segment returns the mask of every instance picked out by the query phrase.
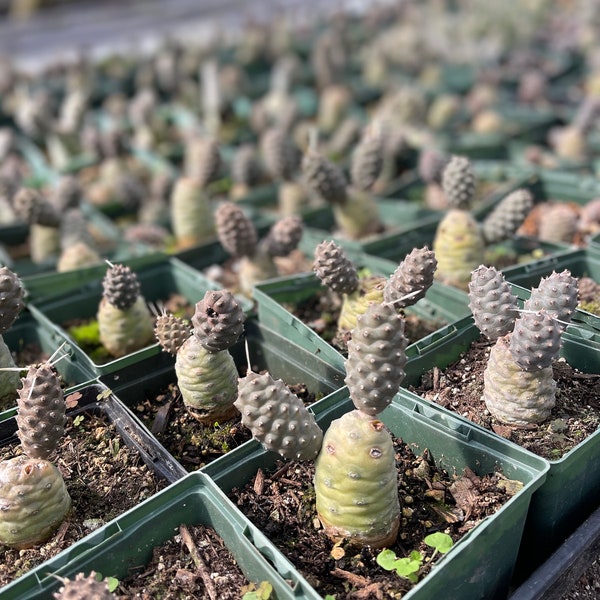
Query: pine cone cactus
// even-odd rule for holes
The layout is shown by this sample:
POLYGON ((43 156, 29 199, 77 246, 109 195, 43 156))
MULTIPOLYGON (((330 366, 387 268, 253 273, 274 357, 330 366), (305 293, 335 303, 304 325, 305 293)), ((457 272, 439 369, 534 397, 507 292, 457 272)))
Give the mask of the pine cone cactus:
POLYGON ((194 334, 208 351, 215 352, 226 350, 232 346, 243 332, 245 317, 243 310, 230 292, 223 290, 221 291, 207 291, 203 299, 197 303, 192 321, 194 328, 194 334))
POLYGON ((218 142, 215 138, 207 137, 192 137, 187 142, 185 150, 184 165, 184 174, 195 181, 198 186, 203 189, 217 177, 221 166, 221 156, 218 142))
POLYGON ((347 199, 346 180, 341 170, 330 161, 318 152, 310 149, 305 155, 302 162, 302 169, 305 180, 309 188, 319 195, 322 199, 332 204, 344 204, 347 199))
POLYGON ((517 317, 517 297, 512 294, 510 286, 505 280, 503 274, 494 268, 481 265, 473 272, 469 287, 469 307, 472 311, 475 323, 481 332, 490 340, 496 340, 512 331, 517 317))
POLYGON ((172 228, 179 248, 188 248, 212 239, 215 234, 215 227, 210 199, 198 180, 190 177, 181 177, 176 182, 171 197, 170 208, 172 228))
POLYGON ((347 256, 343 249, 337 245, 334 241, 324 241, 318 245, 315 251, 315 260, 313 265, 313 269, 321 281, 325 285, 335 292, 341 294, 350 294, 358 289, 359 281, 358 272, 354 264, 347 256))
POLYGON ((570 322, 578 303, 578 287, 577 280, 567 269, 559 273, 554 272, 550 275, 542 279, 537 287, 532 290, 530 298, 524 304, 524 309, 535 311, 543 310, 548 314, 562 322, 558 324, 563 328, 570 322))
POLYGON ((242 423, 250 429, 254 437, 267 449, 277 452, 285 459, 312 460, 317 456, 322 444, 323 434, 316 422, 313 414, 308 411, 300 399, 288 389, 281 380, 274 380, 268 372, 261 375, 250 372, 239 380, 238 395, 235 405, 242 415, 242 423))
POLYGON ((463 289, 467 289, 471 273, 481 261, 485 246, 482 234, 478 223, 468 211, 453 209, 448 211, 437 227, 433 243, 433 250, 438 261, 438 266, 435 274, 436 278, 444 283, 463 289))
POLYGON ((538 238, 542 241, 557 243, 572 243, 577 233, 579 225, 579 213, 567 204, 557 204, 550 207, 541 214, 538 229, 538 238))
POLYGON ((97 575, 95 571, 91 571, 87 578, 83 573, 78 573, 74 579, 65 579, 61 578, 62 585, 57 592, 52 595, 55 600, 110 600, 116 597, 109 591, 107 583, 103 580, 98 580, 97 575))
POLYGON ((292 180, 298 169, 300 164, 300 154, 298 150, 290 136, 289 132, 281 128, 271 128, 264 133, 261 139, 261 152, 268 172, 274 179, 288 181, 292 180))
POLYGON ((346 374, 345 382, 348 387, 351 397, 357 409, 373 417, 387 407, 398 390, 405 375, 404 368, 406 361, 405 350, 408 342, 404 334, 404 320, 390 303, 371 304, 363 315, 357 316, 357 325, 352 331, 352 339, 348 344, 348 357, 346 361, 346 374))
POLYGON ((381 172, 383 164, 384 153, 383 144, 383 136, 377 131, 371 131, 366 134, 355 148, 352 155, 351 172, 351 179, 354 186, 363 191, 371 189, 381 172))
POLYGON ((425 296, 432 284, 437 266, 437 260, 434 253, 426 247, 413 249, 399 265, 386 283, 383 293, 384 301, 388 303, 392 303, 398 308, 403 308, 412 305, 425 296))
POLYGON ((394 448, 390 434, 380 420, 369 417, 360 411, 350 411, 332 423, 323 438, 322 449, 315 462, 315 477, 316 507, 319 518, 328 536, 337 541, 343 539, 359 545, 369 545, 376 548, 390 546, 395 542, 399 528, 400 514, 394 448))
POLYGON ((253 224, 241 208, 232 202, 224 202, 217 209, 215 213, 215 221, 219 240, 224 249, 234 257, 238 258, 244 256, 252 256, 256 250, 257 242, 257 234, 256 229, 253 224))
POLYGON ((25 455, 20 456, 0 462, 0 542, 16 548, 27 548, 46 541, 70 511, 71 500, 60 472, 56 466, 46 460, 30 458, 25 455))
POLYGON ((185 406, 193 417, 205 424, 212 424, 233 418, 237 413, 234 403, 237 396, 238 372, 232 357, 227 350, 235 343, 243 331, 245 316, 239 305, 229 291, 208 291, 202 301, 198 302, 192 320, 194 327, 193 333, 177 351, 175 368, 179 386, 185 406))
POLYGON ((596 302, 600 303, 600 284, 590 277, 580 277, 578 280, 579 300, 581 304, 591 303, 596 302))
POLYGON ((417 170, 422 180, 426 183, 432 183, 441 184, 444 170, 449 161, 448 156, 441 151, 435 148, 424 148, 419 155, 417 170))
POLYGON ((475 176, 471 162, 467 157, 454 155, 450 159, 444 169, 442 176, 442 185, 447 197, 449 207, 459 209, 468 210, 472 205, 475 192, 475 176))
POLYGON ((17 274, 4 265, 0 269, 0 335, 6 332, 14 322, 25 306, 24 301, 25 291, 21 281, 17 274))
POLYGON ((163 350, 175 356, 184 343, 192 334, 192 330, 189 322, 185 319, 165 312, 157 317, 155 325, 154 334, 157 340, 160 344, 163 350))
POLYGON ((231 173, 233 184, 230 195, 234 199, 243 197, 249 193, 250 189, 260 181, 261 171, 257 156, 258 152, 254 144, 243 144, 237 148, 232 161, 231 168, 231 173))
POLYGON ((97 315, 100 341, 109 353, 115 357, 120 357, 140 349, 150 343, 153 338, 153 318, 140 291, 140 285, 137 276, 129 267, 117 264, 109 268, 103 280, 103 295, 97 315))
POLYGON ((509 349, 517 365, 523 369, 530 371, 550 367, 552 363, 558 356, 560 349, 560 338, 562 331, 561 327, 552 316, 542 310, 537 312, 525 312, 517 320, 512 334, 510 338, 509 349))
POLYGON ((495 208, 483 222, 482 227, 485 240, 488 244, 500 242, 513 236, 525 219, 533 207, 533 198, 530 191, 526 189, 518 189, 506 196, 495 208))
POLYGON ((49 201, 44 198, 38 191, 30 188, 23 188, 16 193, 13 199, 13 203, 16 214, 24 221, 32 225, 40 225, 46 227, 57 228, 60 224, 60 214, 49 201))
POLYGON ((268 236, 264 239, 265 251, 272 257, 283 257, 288 255, 298 247, 303 233, 303 223, 301 218, 297 216, 291 215, 280 219, 271 227, 268 236))
POLYGON ((19 438, 24 451, 30 458, 39 459, 47 459, 56 448, 64 432, 64 427, 66 423, 66 409, 60 379, 49 363, 44 363, 38 366, 30 366, 26 376, 21 380, 22 386, 18 391, 18 397, 17 401, 18 413, 16 418, 19 438))

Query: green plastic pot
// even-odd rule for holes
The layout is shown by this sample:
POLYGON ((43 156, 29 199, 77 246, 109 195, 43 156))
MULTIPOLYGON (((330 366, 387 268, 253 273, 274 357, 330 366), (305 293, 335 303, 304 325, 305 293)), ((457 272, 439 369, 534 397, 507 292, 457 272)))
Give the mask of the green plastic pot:
MULTIPOLYGON (((45 323, 34 318, 28 310, 21 314, 17 320, 2 336, 11 352, 18 352, 28 344, 37 344, 45 355, 51 356, 58 350, 63 341, 54 328, 45 323)), ((57 371, 65 385, 66 393, 70 393, 88 385, 95 376, 87 361, 83 361, 74 351, 64 346, 55 358, 57 371)), ((0 413, 0 420, 12 416, 16 410, 16 396, 15 399, 15 408, 0 413)), ((25 369, 29 365, 18 364, 25 369)))
POLYGON ((307 597, 308 590, 292 565, 282 556, 261 531, 249 522, 206 475, 196 472, 175 483, 96 531, 23 577, 0 590, 0 598, 8 600, 31 600, 48 597, 62 585, 57 577, 74 577, 77 573, 95 571, 106 577, 126 578, 132 568, 138 568, 151 561, 153 549, 178 534, 180 525, 194 526, 201 525, 212 527, 221 538, 248 579, 257 584, 267 580, 273 587, 273 597, 282 600, 307 597))
MULTIPOLYGON (((341 372, 345 372, 343 356, 308 326, 284 307, 284 303, 299 303, 312 297, 324 288, 321 282, 313 272, 273 279, 257 285, 254 290, 254 297, 257 307, 258 318, 260 322, 281 335, 287 337, 300 346, 318 355, 341 372)), ((467 293, 435 281, 424 298, 412 306, 407 308, 407 312, 411 312, 425 319, 451 322, 469 313, 467 293)), ((368 268, 373 274, 387 276, 394 272, 398 265, 390 261, 367 255, 356 254, 351 257, 360 268, 368 268)), ((412 345, 408 347, 409 364, 413 354, 412 345)))
MULTIPOLYGON (((600 283, 600 256, 586 249, 568 251, 557 255, 545 257, 536 262, 521 266, 509 267, 503 271, 506 280, 513 285, 513 289, 517 296, 522 299, 528 298, 530 289, 538 286, 542 278, 549 276, 554 271, 559 273, 566 269, 575 277, 587 276, 600 283)), ((600 316, 577 308, 572 317, 572 322, 600 333, 600 316)))
MULTIPOLYGON (((459 474, 468 466, 479 474, 501 470, 506 476, 524 482, 524 488, 494 515, 485 519, 461 539, 430 573, 403 598, 430 600, 438 597, 469 600, 474 598, 505 599, 517 556, 518 546, 532 495, 544 481, 548 463, 458 419, 445 414, 423 403, 415 396, 401 390, 392 403, 379 417, 393 433, 411 446, 416 454, 429 450, 438 466, 459 474)), ((205 471, 226 493, 235 487, 242 487, 254 477, 259 468, 266 472, 272 471, 279 457, 276 453, 266 451, 256 441, 251 440, 206 467, 205 471)), ((342 388, 315 404, 312 409, 320 426, 325 430, 332 421, 354 408, 346 388, 342 388)), ((304 598, 317 599, 321 597, 303 580, 304 598)))
MULTIPOLYGON (((600 429, 558 460, 551 460, 547 478, 542 486, 534 493, 523 536, 523 541, 517 569, 517 578, 521 580, 532 572, 581 522, 596 505, 600 490, 600 464, 596 459, 600 450, 600 429)), ((444 368, 459 358, 481 334, 470 316, 453 323, 416 343, 418 356, 414 361, 412 370, 408 370, 403 386, 418 384, 422 375, 434 367, 444 368)), ((571 366, 587 373, 600 374, 600 334, 570 325, 562 337, 561 354, 571 366)), ((445 414, 451 414, 467 423, 472 423, 446 409, 436 407, 445 414)), ((492 436, 502 438, 507 445, 518 446, 489 431, 492 436)))
MULTIPOLYGON (((102 364, 97 364, 80 348, 76 342, 63 328, 60 324, 75 318, 88 319, 95 318, 102 295, 102 278, 96 278, 88 281, 76 289, 29 305, 30 310, 39 321, 47 324, 55 330, 70 350, 79 357, 82 362, 87 362, 98 377, 118 370, 129 364, 134 364, 147 357, 161 352, 159 345, 155 343, 121 358, 114 359, 102 364)), ((160 262, 143 267, 136 271, 141 285, 141 292, 147 302, 158 306, 173 293, 182 294, 192 305, 201 300, 207 290, 218 289, 215 283, 206 278, 199 272, 175 259, 166 259, 160 262)), ((250 305, 247 301, 241 308, 248 309, 250 305)))

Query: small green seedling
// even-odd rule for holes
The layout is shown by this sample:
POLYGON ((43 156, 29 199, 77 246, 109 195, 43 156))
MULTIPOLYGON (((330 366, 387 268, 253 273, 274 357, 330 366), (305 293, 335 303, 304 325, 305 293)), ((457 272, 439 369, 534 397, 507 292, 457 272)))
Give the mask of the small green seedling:
POLYGON ((412 551, 408 557, 402 558, 398 558, 392 550, 384 549, 377 555, 377 563, 383 568, 389 571, 395 570, 399 576, 407 579, 412 583, 418 583, 418 573, 421 567, 423 560, 423 556, 417 551, 412 551))
POLYGON ((263 581, 257 586, 251 583, 250 589, 244 593, 241 600, 270 600, 273 589, 272 585, 268 581, 263 581))
POLYGON ((107 585, 109 593, 110 592, 115 592, 119 585, 119 580, 116 578, 112 577, 108 577, 104 580, 107 585))
MULTIPOLYGON (((398 558, 392 550, 384 549, 377 555, 377 563, 383 568, 389 571, 395 570, 399 576, 407 579, 412 583, 418 583, 418 575, 424 559, 423 555, 417 551, 412 551, 408 557, 402 558, 398 558)), ((424 540, 425 544, 435 549, 430 560, 433 560, 437 553, 445 554, 453 547, 453 539, 446 533, 436 532, 425 537, 424 540)))

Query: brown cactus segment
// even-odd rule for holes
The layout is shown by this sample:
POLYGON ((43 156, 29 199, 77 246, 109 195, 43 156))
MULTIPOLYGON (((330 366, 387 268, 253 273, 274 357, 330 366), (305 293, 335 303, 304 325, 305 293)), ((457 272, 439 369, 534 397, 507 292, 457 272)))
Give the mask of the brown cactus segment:
POLYGON ((116 264, 109 268, 103 280, 103 297, 112 305, 120 310, 125 310, 133 306, 140 295, 141 287, 137 275, 132 271, 130 267, 120 264, 116 264))
POLYGON ((561 328, 554 318, 542 310, 538 312, 524 312, 516 321, 513 333, 510 337, 509 349, 516 363, 523 369, 528 371, 550 367, 553 362, 558 356, 560 349, 561 328))
POLYGON ((260 170, 257 159, 257 151, 254 145, 250 144, 243 144, 235 152, 231 167, 232 178, 235 183, 239 183, 251 186, 255 185, 258 181, 260 177, 260 170))
POLYGON ((469 285, 469 305, 476 325, 483 334, 490 340, 496 340, 512 331, 518 314, 517 310, 518 306, 517 297, 512 294, 510 286, 505 280, 503 274, 494 268, 481 265, 473 271, 469 285))
POLYGON ((66 408, 60 379, 54 370, 47 362, 38 366, 30 366, 25 377, 21 379, 22 385, 18 392, 17 404, 18 412, 16 417, 19 438, 24 452, 31 458, 48 458, 57 447, 60 440, 64 433, 64 427, 66 423, 66 408))
POLYGON ((279 219, 271 228, 267 237, 264 241, 267 254, 273 257, 283 257, 289 255, 292 251, 296 249, 302 237, 303 231, 303 223, 301 218, 295 215, 291 215, 279 219))
POLYGON ((194 328, 194 334, 208 352, 218 352, 230 348, 238 339, 242 333, 244 328, 245 314, 233 295, 228 290, 214 291, 209 290, 205 294, 204 298, 196 304, 195 311, 192 321, 194 328))
POLYGON ((471 162, 467 157, 454 155, 452 156, 444 169, 442 176, 442 185, 448 201, 448 205, 452 208, 468 210, 472 205, 475 192, 475 177, 471 162))
POLYGON ((82 573, 78 573, 74 579, 61 579, 62 585, 57 592, 52 595, 55 600, 109 600, 116 597, 109 591, 107 583, 103 580, 98 580, 97 575, 95 571, 91 571, 87 577, 82 573))
POLYGON ((318 152, 310 149, 305 155, 302 162, 302 169, 306 184, 324 200, 332 204, 344 204, 347 199, 347 183, 341 170, 334 164, 318 152))
POLYGON ((192 330, 187 319, 171 314, 164 313, 158 316, 156 320, 154 332, 156 338, 160 344, 163 350, 175 356, 185 341, 190 337, 192 330))
POLYGON ((48 201, 36 190, 29 188, 23 188, 16 193, 13 199, 13 203, 16 214, 23 220, 31 225, 35 224, 47 227, 58 227, 61 221, 60 214, 49 201, 48 201))
POLYGON ((267 171, 275 179, 280 180, 289 181, 293 178, 299 167, 300 161, 300 153, 291 138, 289 132, 282 128, 271 128, 264 133, 261 139, 261 150, 267 171))
POLYGON ((280 379, 274 380, 268 372, 261 375, 249 372, 246 377, 240 379, 238 385, 238 397, 234 404, 242 415, 242 423, 252 431, 253 435, 265 448, 278 452, 284 459, 313 460, 320 450, 323 436, 313 414, 308 411, 300 399, 288 389, 280 379))
POLYGON ((222 161, 218 142, 215 138, 209 137, 194 137, 187 141, 184 170, 185 174, 195 180, 200 187, 204 188, 216 178, 221 167, 222 161))
POLYGON ((345 381, 353 401, 357 409, 373 417, 384 410, 391 402, 405 376, 404 367, 406 363, 405 351, 408 341, 404 334, 404 318, 399 315, 391 304, 384 304, 371 304, 363 315, 357 317, 357 324, 352 333, 352 338, 348 345, 348 357, 345 363, 347 373, 345 381))
POLYGON ((578 292, 577 279, 571 275, 570 271, 565 270, 560 273, 553 272, 548 277, 542 278, 537 288, 532 289, 531 295, 524 305, 524 309, 535 311, 544 310, 548 314, 563 322, 560 324, 563 329, 570 321, 578 303, 578 292))
POLYGON ((359 281, 358 272, 354 264, 347 256, 343 249, 337 245, 334 241, 323 241, 315 248, 315 257, 313 269, 323 284, 327 286, 335 292, 342 294, 351 294, 358 289, 359 281))
POLYGON ((7 267, 0 267, 0 335, 6 332, 14 322, 25 306, 24 301, 25 291, 21 281, 17 274, 7 267))
POLYGON ((234 257, 238 258, 244 256, 252 256, 255 252, 258 238, 256 230, 253 224, 241 208, 232 202, 225 202, 217 208, 215 215, 215 219, 218 237, 220 242, 225 250, 234 257))
POLYGON ((386 283, 383 292, 385 302, 392 303, 398 308, 403 308, 412 305, 425 296, 432 284, 437 266, 437 260, 434 253, 426 247, 413 249, 398 266, 386 283))
POLYGON ((533 197, 530 191, 526 189, 518 189, 509 194, 504 198, 501 201, 484 221, 482 227, 484 238, 488 244, 500 242, 511 237, 521 225, 533 207, 533 197))
POLYGON ((578 231, 579 223, 579 211, 566 204, 550 205, 546 210, 541 212, 538 228, 538 238, 543 241, 555 243, 572 243, 578 231))
POLYGON ((441 151, 435 148, 424 148, 421 152, 419 156, 417 168, 419 175, 424 182, 429 183, 435 183, 441 185, 443 173, 449 159, 448 156, 441 151))
POLYGON ((596 302, 600 303, 600 284, 590 277, 580 277, 578 281, 579 299, 580 303, 589 303, 596 302))
POLYGON ((46 541, 67 515, 71 505, 71 500, 60 472, 56 466, 46 460, 29 458, 23 454, 14 458, 0 462, 0 542, 15 548, 27 548, 46 541))
POLYGON ((356 147, 352 155, 351 172, 351 179, 354 186, 361 190, 365 191, 370 190, 381 173, 384 158, 383 137, 379 131, 368 131, 363 137, 360 142, 356 147))

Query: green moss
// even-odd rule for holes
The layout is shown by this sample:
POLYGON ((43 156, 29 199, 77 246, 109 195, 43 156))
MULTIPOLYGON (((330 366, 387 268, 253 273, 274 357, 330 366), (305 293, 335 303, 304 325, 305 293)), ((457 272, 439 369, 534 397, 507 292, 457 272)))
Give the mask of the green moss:
POLYGON ((598 316, 600 316, 600 301, 592 301, 588 302, 581 302, 578 308, 598 316))

